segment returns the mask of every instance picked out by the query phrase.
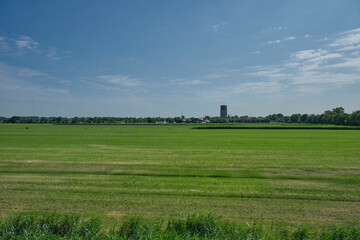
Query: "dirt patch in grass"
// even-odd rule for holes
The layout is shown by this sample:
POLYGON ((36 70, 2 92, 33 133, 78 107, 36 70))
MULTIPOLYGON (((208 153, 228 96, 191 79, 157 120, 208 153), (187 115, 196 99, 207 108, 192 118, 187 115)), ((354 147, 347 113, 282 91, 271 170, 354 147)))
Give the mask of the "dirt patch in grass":
MULTIPOLYGON (((38 160, 26 160, 25 163, 39 163, 44 161, 38 160)), ((21 162, 23 162, 22 160, 21 162)))
POLYGON ((4 160, 2 164, 1 162, 0 165, 6 164, 7 165, 19 163, 35 163, 46 162, 42 160, 4 160))
POLYGON ((110 211, 112 212, 107 212, 105 215, 109 217, 116 217, 116 218, 118 217, 122 217, 127 215, 128 214, 118 211, 110 211))
POLYGON ((163 163, 159 162, 152 162, 136 161, 123 161, 119 162, 115 161, 113 162, 101 162, 101 164, 110 165, 163 165, 163 163))

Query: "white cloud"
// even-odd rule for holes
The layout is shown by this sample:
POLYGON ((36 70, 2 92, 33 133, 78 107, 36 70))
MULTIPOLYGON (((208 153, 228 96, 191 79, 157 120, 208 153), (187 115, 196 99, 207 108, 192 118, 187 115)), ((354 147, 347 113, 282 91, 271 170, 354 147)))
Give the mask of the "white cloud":
POLYGON ((211 26, 211 30, 213 33, 217 33, 225 28, 228 24, 227 22, 220 22, 222 23, 215 24, 211 26))
POLYGON ((344 46, 352 46, 356 45, 360 43, 360 33, 355 33, 357 34, 352 34, 346 35, 346 36, 336 40, 336 41, 328 45, 333 47, 344 46))
POLYGON ((97 79, 103 81, 101 82, 109 83, 120 86, 125 87, 135 87, 143 85, 141 81, 137 79, 128 77, 129 76, 121 75, 101 75, 96 77, 97 79))
POLYGON ((341 51, 349 51, 353 50, 358 49, 360 48, 360 28, 359 28, 344 32, 340 34, 341 37, 337 39, 329 45, 330 47, 339 48, 338 50, 341 51))
POLYGON ((360 44, 357 45, 349 46, 348 46, 338 49, 340 51, 350 51, 360 49, 360 44))
POLYGON ((281 40, 277 39, 279 40, 267 41, 267 44, 277 44, 281 42, 281 40))
POLYGON ((258 54, 261 54, 261 51, 254 51, 251 53, 256 55, 258 54))
MULTIPOLYGON (((336 68, 347 68, 358 69, 360 72, 360 58, 358 54, 357 57, 351 58, 345 58, 344 61, 336 64, 331 65, 331 67, 336 68)), ((359 77, 360 79, 360 74, 359 77)))
POLYGON ((29 50, 32 49, 36 49, 38 47, 39 43, 30 38, 29 36, 22 35, 17 39, 15 41, 16 45, 18 49, 25 49, 29 50))
POLYGON ((43 46, 41 49, 39 42, 35 41, 29 36, 21 35, 16 38, 12 38, 5 36, 0 36, 0 51, 1 51, 13 56, 24 56, 25 54, 34 53, 52 60, 58 60, 62 59, 71 55, 71 51, 60 51, 55 47, 48 47, 46 50, 43 46))
POLYGON ((280 39, 271 41, 267 41, 267 44, 271 45, 272 44, 277 44, 287 41, 295 40, 297 38, 293 36, 290 36, 283 39, 280 39))
POLYGON ((347 34, 356 33, 360 33, 360 28, 356 28, 358 29, 354 29, 347 31, 346 31, 341 34, 347 34))
POLYGON ((319 57, 320 56, 329 53, 325 50, 321 49, 314 50, 313 49, 309 50, 305 50, 297 52, 291 56, 299 60, 310 59, 315 57, 319 57))
POLYGON ((321 38, 315 41, 320 42, 327 41, 330 39, 328 37, 325 37, 321 38))
MULTIPOLYGON (((304 93, 311 94, 335 88, 338 88, 343 86, 360 82, 360 74, 354 73, 332 72, 328 69, 332 70, 337 65, 328 65, 322 66, 318 63, 299 63, 292 66, 291 70, 286 67, 287 63, 282 66, 275 66, 271 68, 264 66, 264 70, 259 70, 260 66, 256 67, 253 71, 248 73, 249 76, 254 76, 261 77, 268 80, 271 84, 264 84, 264 88, 269 88, 269 92, 279 91, 285 89, 296 92, 306 94, 304 93), (256 72, 255 69, 258 69, 256 72)), ((350 61, 338 66, 339 67, 346 67, 344 66, 352 67, 359 66, 360 59, 357 61, 350 61)))
POLYGON ((305 38, 310 38, 312 36, 309 34, 304 35, 305 38))
MULTIPOLYGON (((330 44, 325 45, 321 48, 304 50, 293 53, 288 60, 281 64, 270 66, 257 66, 249 69, 248 76, 253 76, 264 81, 279 83, 282 89, 286 89, 291 92, 305 94, 313 94, 328 90, 341 88, 347 85, 360 83, 360 56, 359 52, 350 50, 360 49, 360 28, 338 34, 337 37, 332 39, 330 44)), ((281 42, 281 40, 271 42, 271 44, 281 42)), ((330 41, 327 37, 322 39, 330 41)), ((290 40, 291 38, 285 38, 290 40)))
POLYGON ((50 59, 55 60, 59 60, 62 58, 58 56, 57 49, 56 47, 50 47, 46 54, 46 58, 47 56, 50 59))
POLYGON ((292 59, 291 61, 283 65, 286 67, 293 68, 297 68, 297 70, 305 71, 309 71, 318 70, 321 68, 326 68, 328 65, 328 61, 332 60, 341 59, 343 58, 343 55, 338 53, 329 53, 329 51, 322 49, 312 49, 308 50, 305 50, 297 52, 291 55, 292 59))
POLYGON ((265 33, 277 31, 280 31, 288 28, 288 26, 275 26, 277 27, 268 28, 270 29, 261 30, 260 33, 264 34, 265 33))
POLYGON ((317 49, 317 50, 312 49, 310 50, 305 50, 297 52, 294 54, 292 54, 292 57, 296 60, 301 61, 318 62, 322 62, 330 59, 339 58, 343 57, 343 55, 338 53, 330 53, 326 50, 321 49, 317 49))

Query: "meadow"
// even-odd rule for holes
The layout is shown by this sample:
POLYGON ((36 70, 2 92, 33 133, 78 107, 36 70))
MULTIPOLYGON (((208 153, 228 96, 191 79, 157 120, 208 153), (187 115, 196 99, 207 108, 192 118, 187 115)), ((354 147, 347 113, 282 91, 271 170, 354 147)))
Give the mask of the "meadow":
POLYGON ((281 222, 294 227, 300 224, 307 224, 317 227, 333 224, 360 223, 360 130, 302 129, 193 129, 193 125, 180 124, 168 125, 61 125, 39 124, 0 124, 0 213, 2 218, 16 214, 41 214, 45 212, 72 213, 87 217, 99 216, 107 227, 127 216, 139 215, 148 219, 165 218, 178 215, 184 216, 197 211, 211 212, 231 221, 242 223, 257 221, 266 223, 281 222))

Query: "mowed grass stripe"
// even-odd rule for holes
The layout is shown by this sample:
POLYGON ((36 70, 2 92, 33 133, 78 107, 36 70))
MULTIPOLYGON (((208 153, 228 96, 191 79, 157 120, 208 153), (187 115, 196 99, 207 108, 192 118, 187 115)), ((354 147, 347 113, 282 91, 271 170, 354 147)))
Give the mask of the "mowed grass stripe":
POLYGON ((177 178, 181 177, 184 178, 220 178, 243 179, 262 179, 295 180, 303 180, 327 182, 331 182, 341 184, 354 184, 358 185, 359 179, 359 175, 350 168, 348 171, 340 170, 338 175, 334 170, 325 171, 323 170, 321 174, 317 175, 310 173, 308 176, 306 170, 301 172, 300 174, 299 169, 285 169, 282 172, 278 171, 254 171, 250 169, 240 169, 229 171, 205 170, 201 173, 197 173, 202 169, 185 169, 190 172, 185 173, 179 169, 172 173, 163 169, 128 169, 112 171, 100 170, 95 167, 94 165, 91 171, 88 166, 86 170, 80 169, 76 171, 70 167, 67 171, 66 169, 61 170, 54 168, 54 170, 49 168, 48 169, 44 168, 40 170, 36 168, 26 168, 12 169, 8 170, 4 169, 0 172, 4 173, 25 174, 36 174, 59 175, 71 175, 75 174, 84 175, 109 175, 154 177, 177 178), (332 174, 332 176, 327 175, 326 172, 332 174))
POLYGON ((3 180, 3 182, 8 188, 4 190, 22 191, 28 189, 35 191, 40 191, 81 192, 95 194, 120 194, 124 193, 141 194, 185 195, 202 196, 223 196, 243 198, 275 198, 325 200, 334 201, 360 201, 356 185, 347 184, 346 186, 339 185, 337 181, 317 181, 304 179, 294 180, 290 184, 275 178, 260 178, 262 179, 251 178, 223 179, 208 177, 201 179, 197 177, 186 177, 178 176, 171 178, 167 176, 148 176, 142 175, 132 176, 126 175, 122 176, 112 177, 112 181, 108 182, 106 174, 103 178, 98 175, 91 177, 100 180, 97 182, 90 179, 78 180, 80 182, 72 181, 54 184, 50 181, 45 181, 45 178, 54 178, 54 174, 42 175, 42 181, 33 182, 30 176, 22 180, 15 179, 3 180))

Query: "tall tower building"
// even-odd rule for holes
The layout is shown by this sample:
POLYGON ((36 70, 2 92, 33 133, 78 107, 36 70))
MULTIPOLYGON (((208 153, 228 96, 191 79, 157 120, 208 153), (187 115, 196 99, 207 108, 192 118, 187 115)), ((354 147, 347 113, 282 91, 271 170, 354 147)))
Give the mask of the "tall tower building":
POLYGON ((227 105, 221 105, 220 110, 220 117, 222 118, 226 118, 227 116, 227 105))

